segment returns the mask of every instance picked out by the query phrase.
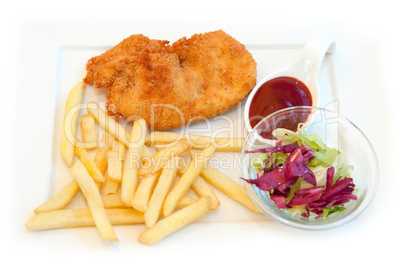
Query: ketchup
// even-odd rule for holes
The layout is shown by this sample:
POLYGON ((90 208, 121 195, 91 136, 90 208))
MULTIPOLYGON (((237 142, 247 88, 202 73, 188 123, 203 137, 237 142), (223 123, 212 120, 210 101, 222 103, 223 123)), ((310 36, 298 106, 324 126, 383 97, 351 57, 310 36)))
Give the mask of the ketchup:
MULTIPOLYGON (((264 83, 255 94, 251 102, 249 112, 249 118, 251 127, 253 128, 264 118, 270 114, 285 108, 296 106, 312 106, 312 99, 310 91, 302 81, 292 77, 283 76, 272 79, 264 83)), ((296 119, 296 113, 280 120, 276 124, 276 128, 281 127, 296 131, 298 123, 303 122, 307 119, 308 114, 298 114, 296 119)), ((273 138, 271 133, 273 129, 259 134, 265 138, 273 138)))

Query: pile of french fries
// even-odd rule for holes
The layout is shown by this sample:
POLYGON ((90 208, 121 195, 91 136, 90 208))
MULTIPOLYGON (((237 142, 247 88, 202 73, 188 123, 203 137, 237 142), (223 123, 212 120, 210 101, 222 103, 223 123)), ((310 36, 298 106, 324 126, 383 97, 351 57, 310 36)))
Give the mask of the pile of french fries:
POLYGON ((142 244, 152 245, 176 231, 186 226, 220 206, 220 202, 210 186, 211 185, 242 205, 257 213, 261 213, 248 196, 245 189, 218 170, 208 165, 208 159, 217 151, 241 151, 244 142, 244 138, 214 138, 198 135, 156 131, 148 134, 146 122, 142 119, 134 121, 131 133, 113 118, 109 116, 94 102, 87 103, 87 114, 79 116, 86 85, 79 82, 70 92, 67 99, 62 129, 60 149, 62 157, 68 166, 73 180, 48 201, 42 204, 34 210, 35 215, 26 222, 26 228, 31 231, 91 226, 96 226, 102 239, 117 242, 118 240, 112 225, 145 224, 147 229, 139 235, 138 239, 142 244), (76 209, 66 209, 79 191, 83 193, 88 208, 76 209), (104 131, 98 145, 97 123, 104 131), (187 195, 191 187, 199 198, 194 198, 187 195), (78 122, 79 118, 82 137, 77 139, 78 122), (192 161, 184 161, 184 154, 190 155, 192 161), (95 156, 91 157, 88 152, 96 149, 95 156))

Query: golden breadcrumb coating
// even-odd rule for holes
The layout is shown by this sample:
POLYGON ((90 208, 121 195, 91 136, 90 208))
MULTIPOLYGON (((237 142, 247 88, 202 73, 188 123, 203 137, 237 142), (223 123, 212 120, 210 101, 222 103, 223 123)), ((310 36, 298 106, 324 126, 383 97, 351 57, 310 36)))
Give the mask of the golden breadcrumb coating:
POLYGON ((169 41, 159 40, 152 40, 140 34, 130 36, 113 48, 98 56, 90 59, 87 64, 87 74, 83 81, 88 84, 92 84, 96 87, 108 89, 106 108, 109 114, 122 115, 127 118, 135 119, 140 117, 145 119, 151 128, 158 130, 175 128, 189 123, 207 119, 222 113, 235 106, 245 98, 256 84, 256 63, 251 54, 246 50, 245 46, 221 30, 202 34, 196 34, 189 38, 184 37, 169 46, 169 41))

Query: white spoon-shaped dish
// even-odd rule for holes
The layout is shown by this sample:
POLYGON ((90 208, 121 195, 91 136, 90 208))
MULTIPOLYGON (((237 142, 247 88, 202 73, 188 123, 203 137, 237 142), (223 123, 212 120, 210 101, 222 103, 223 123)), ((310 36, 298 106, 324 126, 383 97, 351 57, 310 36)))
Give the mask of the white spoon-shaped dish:
POLYGON ((275 78, 284 76, 296 78, 304 83, 308 88, 311 94, 313 107, 318 107, 320 91, 319 93, 318 77, 321 64, 326 53, 333 53, 335 50, 335 38, 329 35, 322 34, 313 36, 306 44, 293 63, 289 66, 281 70, 275 72, 269 75, 260 81, 251 92, 249 95, 245 105, 244 118, 247 129, 249 132, 253 129, 250 124, 249 114, 250 106, 254 96, 264 83, 275 78))

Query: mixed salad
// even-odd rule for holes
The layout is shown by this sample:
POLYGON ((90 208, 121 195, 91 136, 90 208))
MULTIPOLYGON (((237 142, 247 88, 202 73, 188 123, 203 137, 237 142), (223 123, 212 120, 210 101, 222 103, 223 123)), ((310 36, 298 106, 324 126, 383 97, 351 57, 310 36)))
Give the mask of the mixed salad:
POLYGON ((259 153, 258 157, 254 159, 253 167, 257 169, 257 178, 248 180, 243 178, 242 179, 266 192, 278 208, 288 210, 293 214, 299 214, 303 217, 307 218, 314 213, 316 219, 330 215, 345 210, 344 205, 352 200, 357 200, 355 185, 350 173, 353 169, 352 165, 347 165, 341 152, 333 148, 328 148, 317 134, 308 134, 305 130, 305 124, 299 124, 296 132, 281 128, 276 129, 273 134, 278 140, 276 146, 253 151, 246 151, 246 153, 259 153))

